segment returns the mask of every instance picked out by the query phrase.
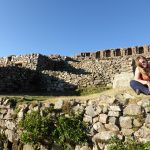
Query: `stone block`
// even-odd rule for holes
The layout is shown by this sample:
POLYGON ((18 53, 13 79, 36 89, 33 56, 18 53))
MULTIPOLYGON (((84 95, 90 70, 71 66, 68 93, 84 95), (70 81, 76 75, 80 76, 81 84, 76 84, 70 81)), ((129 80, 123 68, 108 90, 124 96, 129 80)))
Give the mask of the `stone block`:
POLYGON ((121 131, 121 133, 125 136, 129 136, 133 134, 134 132, 134 130, 132 129, 124 129, 124 127, 121 131))
POLYGON ((108 119, 108 115, 104 114, 100 114, 99 117, 99 122, 103 123, 107 123, 108 119))
POLYGON ((121 117, 119 118, 120 126, 121 128, 125 128, 128 129, 132 128, 132 118, 130 117, 121 117))
POLYGON ((113 82, 113 88, 128 87, 130 87, 130 84, 129 84, 132 79, 134 78, 134 74, 131 72, 132 73, 125 72, 121 72, 123 73, 117 74, 115 76, 113 82))
POLYGON ((114 106, 109 106, 109 108, 107 108, 111 111, 121 111, 121 110, 120 106, 116 106, 112 105, 114 106))
POLYGON ((123 113, 124 115, 137 116, 142 114, 142 111, 141 106, 134 104, 130 104, 124 109, 123 113))
POLYGON ((108 116, 117 117, 121 116, 119 115, 121 114, 117 111, 109 111, 108 114, 108 116))

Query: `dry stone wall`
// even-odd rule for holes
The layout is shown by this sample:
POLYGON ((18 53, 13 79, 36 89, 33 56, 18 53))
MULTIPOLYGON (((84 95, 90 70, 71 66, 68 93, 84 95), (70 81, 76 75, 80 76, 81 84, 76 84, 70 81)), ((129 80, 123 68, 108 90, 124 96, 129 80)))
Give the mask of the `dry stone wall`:
POLYGON ((11 56, 5 58, 0 58, 0 75, 1 77, 0 92, 6 91, 19 91, 17 90, 24 91, 34 91, 38 84, 38 90, 47 92, 56 91, 63 92, 69 90, 74 90, 77 88, 82 87, 102 85, 107 85, 112 86, 113 81, 116 74, 120 74, 122 72, 127 72, 132 73, 134 68, 134 63, 133 58, 129 57, 119 57, 115 59, 97 60, 85 60, 79 61, 66 57, 67 58, 61 57, 56 57, 44 56, 40 54, 33 54, 29 55, 11 56))
MULTIPOLYGON (((0 75, 2 80, 0 82, 0 92, 7 91, 18 91, 19 88, 21 92, 22 91, 36 91, 34 87, 37 87, 37 84, 34 85, 36 80, 38 84, 38 90, 41 91, 48 92, 55 91, 62 92, 70 90, 74 91, 76 88, 83 87, 105 85, 112 86, 115 78, 119 77, 115 75, 121 74, 120 79, 125 76, 124 72, 128 73, 131 78, 135 68, 134 59, 137 55, 143 55, 149 58, 149 54, 150 46, 148 45, 146 46, 141 46, 137 47, 127 48, 119 52, 119 49, 113 50, 109 50, 110 53, 116 55, 108 55, 108 52, 104 51, 101 51, 105 57, 97 57, 100 53, 96 52, 96 55, 92 54, 83 54, 78 57, 64 57, 57 55, 46 56, 39 54, 34 54, 14 56, 14 55, 6 57, 0 58, 0 75), (127 54, 129 55, 122 55, 127 54)), ((118 81, 113 85, 119 85, 118 81)), ((126 80, 128 81, 132 78, 126 80)))
MULTIPOLYGON (((135 96, 127 93, 120 93, 112 96, 108 95, 102 95, 98 98, 89 99, 82 102, 76 99, 70 99, 67 103, 70 109, 77 113, 77 112, 83 114, 83 119, 87 124, 87 134, 91 142, 86 144, 86 146, 82 146, 80 145, 76 146, 76 150, 82 150, 82 148, 86 148, 88 150, 96 150, 103 149, 107 150, 108 145, 108 141, 110 140, 112 136, 117 136, 124 141, 130 136, 132 138, 140 142, 145 142, 150 141, 150 99, 142 98, 135 102, 135 96)), ((16 105, 16 100, 3 97, 4 98, 0 98, 0 134, 4 133, 8 139, 4 142, 0 142, 1 149, 6 149, 9 147, 10 149, 19 150, 23 149, 24 150, 29 149, 33 149, 31 145, 23 145, 20 142, 20 135, 22 131, 18 129, 18 122, 24 118, 25 114, 32 112, 30 111, 35 111, 40 110, 42 115, 42 111, 51 106, 54 105, 54 110, 58 110, 53 112, 62 112, 59 114, 63 114, 67 112, 63 112, 64 104, 66 108, 65 101, 61 100, 56 101, 54 104, 50 103, 40 103, 38 102, 33 104, 29 104, 16 105)), ((46 145, 42 145, 40 149, 43 150, 47 150, 46 145)))
POLYGON ((125 48, 124 48, 108 49, 96 51, 97 52, 82 52, 78 55, 74 57, 79 60, 90 59, 99 59, 101 60, 110 58, 125 57, 127 56, 134 57, 138 55, 150 56, 150 45, 146 45, 144 46, 137 46, 125 48))
MULTIPOLYGON (((127 72, 133 74, 134 64, 134 62, 132 58, 128 57, 124 58, 121 58, 109 60, 94 60, 96 61, 91 60, 78 62, 71 62, 73 61, 67 62, 69 65, 70 66, 72 66, 73 70, 69 70, 69 68, 68 66, 68 70, 60 71, 43 70, 42 73, 47 75, 50 76, 54 76, 58 78, 60 82, 59 82, 53 86, 53 84, 52 83, 52 88, 56 88, 59 87, 58 90, 63 90, 64 88, 64 84, 67 83, 70 85, 73 85, 77 87, 84 87, 101 85, 105 85, 112 86, 113 81, 116 74, 119 74, 123 72, 127 72)), ((51 87, 48 88, 51 89, 51 87)))

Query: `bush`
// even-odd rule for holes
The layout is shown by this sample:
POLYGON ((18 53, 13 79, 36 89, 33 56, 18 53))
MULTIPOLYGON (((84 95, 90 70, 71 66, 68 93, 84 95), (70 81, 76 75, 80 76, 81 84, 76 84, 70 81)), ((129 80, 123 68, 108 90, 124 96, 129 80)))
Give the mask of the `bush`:
POLYGON ((19 126, 22 130, 21 139, 22 142, 26 144, 31 144, 34 146, 36 146, 40 144, 45 145, 49 145, 50 148, 53 143, 58 144, 63 148, 61 149, 70 149, 74 148, 77 144, 81 144, 87 141, 86 130, 86 126, 82 120, 82 116, 71 115, 70 117, 65 117, 65 115, 56 117, 53 119, 51 114, 52 110, 53 109, 45 109, 44 113, 43 111, 43 116, 41 116, 39 111, 34 111, 29 114, 26 115, 24 120, 23 120, 19 122, 19 126))
POLYGON ((150 150, 150 142, 144 143, 140 143, 131 139, 127 139, 129 140, 123 142, 123 141, 116 137, 113 137, 110 141, 109 143, 110 145, 108 149, 111 150, 150 150))
POLYGON ((51 144, 52 140, 51 138, 50 140, 50 138, 52 134, 53 128, 54 130, 54 125, 52 119, 47 116, 43 116, 43 117, 41 116, 39 111, 35 111, 31 112, 32 113, 26 115, 24 120, 23 120, 19 122, 19 126, 23 129, 23 132, 21 136, 21 141, 24 143, 36 144, 40 143, 44 143, 45 139, 46 140, 50 141, 51 144))
POLYGON ((69 117, 61 116, 59 117, 56 123, 56 127, 53 134, 54 134, 54 138, 55 142, 63 147, 63 149, 66 149, 70 147, 73 148, 78 144, 81 144, 87 141, 86 129, 86 125, 85 124, 82 120, 82 118, 81 116, 77 116, 73 115, 69 117))

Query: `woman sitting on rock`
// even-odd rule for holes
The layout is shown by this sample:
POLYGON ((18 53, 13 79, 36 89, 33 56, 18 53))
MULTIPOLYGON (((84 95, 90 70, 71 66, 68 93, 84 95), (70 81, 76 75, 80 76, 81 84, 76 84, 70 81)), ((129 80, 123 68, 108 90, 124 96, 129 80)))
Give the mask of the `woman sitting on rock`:
POLYGON ((132 88, 137 94, 138 96, 141 93, 148 95, 150 94, 150 65, 148 64, 148 60, 143 56, 138 56, 135 61, 136 62, 136 66, 134 80, 132 80, 130 81, 130 85, 132 88))

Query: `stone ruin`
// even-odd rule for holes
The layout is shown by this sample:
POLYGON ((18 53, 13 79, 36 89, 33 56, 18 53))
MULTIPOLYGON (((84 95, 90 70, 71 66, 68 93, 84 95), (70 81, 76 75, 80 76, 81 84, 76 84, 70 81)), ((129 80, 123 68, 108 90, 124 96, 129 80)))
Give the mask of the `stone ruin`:
MULTIPOLYGON (((137 55, 143 55, 149 58, 149 54, 145 52, 145 48, 150 46, 143 46, 144 51, 134 55, 124 56, 117 56, 100 59, 97 59, 90 56, 86 57, 81 56, 77 58, 64 57, 52 55, 53 56, 46 56, 39 54, 35 54, 15 56, 14 55, 2 58, 0 58, 0 92, 9 92, 42 91, 51 93, 52 91, 59 92, 69 91, 69 93, 76 88, 82 87, 106 85, 107 86, 113 85, 117 86, 121 86, 128 82, 129 77, 132 77, 135 68, 134 59, 137 55), (121 80, 122 85, 120 85, 116 77, 121 80), (123 79, 125 83, 122 83, 123 79)), ((84 150, 82 149, 92 150, 107 149, 108 142, 112 136, 117 135, 120 139, 125 140, 130 136, 134 139, 140 142, 146 142, 150 141, 150 99, 146 97, 141 98, 137 101, 133 101, 136 99, 135 94, 123 93, 118 94, 114 93, 114 95, 101 95, 95 98, 88 98, 84 101, 80 101, 77 99, 72 99, 68 100, 73 110, 79 112, 83 113, 83 119, 88 125, 89 132, 88 134, 92 143, 91 147, 87 146, 77 145, 75 150, 84 150)), ((44 103, 34 102, 37 104, 24 104, 16 105, 17 100, 6 97, 0 97, 0 133, 4 133, 7 138, 4 142, 0 141, 0 149, 29 150, 34 148, 30 145, 21 145, 20 140, 18 126, 18 120, 22 120, 29 111, 43 110, 53 104, 49 103, 44 103), (18 108, 20 108, 17 113, 18 108)), ((54 108, 62 111, 63 106, 66 102, 59 100, 54 103, 54 108)), ((48 150, 47 146, 42 144, 40 150, 48 150)), ((25 99, 24 95, 23 99, 25 99)))
MULTIPOLYGON (((0 149, 7 150, 34 150, 33 145, 23 144, 20 139, 20 136, 23 131, 19 128, 18 123, 19 121, 24 119, 25 115, 31 113, 31 111, 35 111, 39 110, 42 115, 43 111, 51 106, 54 106, 54 111, 52 112, 52 116, 56 117, 59 115, 64 115, 69 116, 69 112, 65 111, 64 106, 68 103, 69 108, 75 112, 75 113, 79 113, 83 115, 83 120, 87 125, 87 134, 90 141, 84 145, 76 145, 75 150, 108 150, 109 145, 109 141, 113 136, 117 136, 120 140, 124 141, 128 139, 129 137, 139 142, 150 142, 150 98, 142 98, 135 102, 135 96, 127 93, 119 93, 121 94, 107 95, 100 95, 99 97, 90 99, 88 97, 86 101, 80 101, 76 99, 71 99, 66 102, 62 100, 57 100, 54 104, 50 102, 45 103, 37 102, 31 103, 27 103, 16 105, 16 100, 5 97, 0 97, 0 133, 5 135, 6 139, 0 141, 0 149)), ((59 150, 61 149, 57 144, 56 148, 54 143, 50 148, 47 141, 47 145, 46 143, 40 145, 39 150, 59 150)))
POLYGON ((84 58, 95 59, 101 59, 99 60, 106 59, 120 57, 128 57, 126 56, 132 57, 136 57, 134 56, 141 54, 139 55, 149 56, 150 54, 150 45, 147 45, 143 46, 139 46, 124 48, 109 49, 96 51, 97 52, 82 52, 78 55, 75 57, 77 58, 81 59, 80 58, 86 59, 84 58))
POLYGON ((78 88, 93 86, 99 86, 103 85, 108 86, 113 86, 113 87, 125 85, 128 86, 129 80, 133 78, 133 73, 135 68, 134 59, 137 55, 143 55, 149 58, 150 50, 150 45, 143 46, 128 48, 112 49, 110 50, 98 51, 94 53, 81 53, 80 55, 73 57, 66 57, 57 55, 53 55, 47 56, 39 54, 32 54, 15 56, 15 55, 0 58, 0 78, 1 76, 0 85, 0 92, 29 92, 27 91, 34 92, 46 92, 50 93, 54 91, 55 92, 62 93, 69 90, 71 94, 71 92, 78 88), (124 84, 120 83, 119 79, 124 80, 124 84))

